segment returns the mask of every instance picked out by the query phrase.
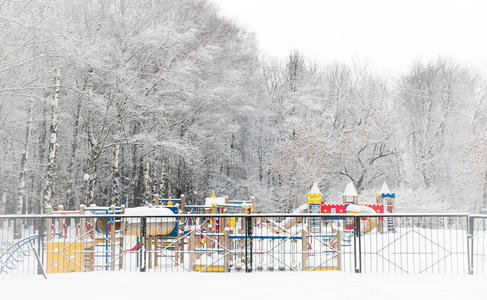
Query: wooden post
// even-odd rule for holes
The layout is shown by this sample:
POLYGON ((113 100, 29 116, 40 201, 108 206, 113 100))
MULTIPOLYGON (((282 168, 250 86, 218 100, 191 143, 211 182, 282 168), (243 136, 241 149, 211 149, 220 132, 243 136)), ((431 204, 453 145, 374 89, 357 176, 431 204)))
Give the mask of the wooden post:
POLYGON ((177 221, 179 223, 178 230, 180 239, 179 243, 180 249, 180 262, 183 267, 184 265, 184 248, 185 244, 184 239, 184 221, 181 221, 181 220, 180 216, 177 221))
POLYGON ((111 265, 110 267, 112 272, 115 270, 115 241, 116 243, 115 236, 115 211, 115 205, 113 204, 111 205, 111 209, 113 216, 113 221, 110 226, 110 251, 111 265))
POLYGON ((229 264, 230 253, 231 253, 228 248, 229 244, 228 242, 229 240, 229 230, 231 230, 227 227, 225 227, 224 230, 224 242, 222 243, 224 246, 223 252, 224 256, 224 270, 225 272, 229 272, 230 271, 229 264))
MULTIPOLYGON (((384 232, 384 219, 380 220, 380 217, 378 217, 378 229, 381 234, 385 233, 384 232)), ((379 205, 383 204, 383 200, 380 193, 377 193, 376 196, 376 204, 379 205)))
MULTIPOLYGON (((81 241, 84 242, 85 238, 86 230, 86 220, 85 218, 81 218, 80 220, 80 224, 79 235, 81 237, 81 241)), ((80 215, 84 216, 85 214, 85 205, 81 204, 80 207, 80 215)))
POLYGON ((159 238, 158 236, 154 236, 154 266, 155 268, 158 267, 159 263, 158 262, 158 256, 159 242, 159 238))
MULTIPOLYGON (((213 228, 215 233, 217 232, 217 228, 216 224, 217 218, 213 217, 210 219, 212 220, 211 224, 213 225, 212 228, 213 228)), ((214 202, 212 205, 211 212, 211 214, 216 214, 217 210, 217 206, 214 202)))
MULTIPOLYGON (((120 247, 121 249, 125 249, 124 240, 124 234, 126 226, 126 220, 127 219, 123 218, 121 220, 121 226, 120 243, 120 247)), ((123 254, 122 252, 119 258, 119 270, 122 270, 123 268, 124 258, 125 252, 125 250, 123 254)), ((123 216, 125 213, 125 205, 121 205, 122 213, 123 216)))
POLYGON ((177 266, 180 264, 184 265, 184 223, 180 222, 181 217, 177 217, 176 222, 175 220, 177 227, 177 234, 176 241, 174 246, 176 251, 175 256, 175 266, 177 266))
POLYGON ((194 270, 195 258, 196 258, 195 251, 195 241, 196 243, 195 236, 195 232, 194 230, 190 233, 189 242, 188 240, 189 256, 189 270, 192 271, 194 270))
POLYGON ((146 242, 148 255, 148 265, 149 271, 152 267, 152 261, 153 254, 152 252, 153 236, 148 235, 147 238, 146 242))
MULTIPOLYGON (((82 267, 86 269, 90 269, 92 268, 88 268, 93 265, 90 260, 89 263, 86 259, 86 258, 91 256, 86 254, 87 250, 88 250, 85 244, 86 223, 86 219, 82 217, 80 220, 80 222, 79 235, 82 247, 84 253, 82 255, 83 259, 82 263, 82 267)), ((83 216, 85 215, 85 205, 81 204, 80 207, 80 215, 83 216)))
MULTIPOLYGON (((88 219, 89 221, 92 225, 93 234, 94 240, 95 245, 96 243, 96 236, 95 232, 96 224, 97 219, 95 218, 90 218, 88 219)), ((92 204, 91 203, 90 208, 96 208, 96 204, 92 204)))
POLYGON ((308 240, 306 231, 303 228, 302 233, 302 271, 306 271, 307 267, 308 249, 308 240))
POLYGON ((337 252, 338 252, 336 257, 337 261, 337 268, 340 272, 342 269, 342 243, 341 230, 338 230, 336 235, 337 241, 336 248, 337 252))
MULTIPOLYGON (((229 259, 229 268, 230 268, 235 265, 234 264, 233 242, 229 235, 228 243, 227 247, 230 252, 229 259)), ((229 228, 229 233, 231 234, 233 233, 233 229, 231 228, 229 228)))
MULTIPOLYGON (((251 196, 251 208, 250 213, 255 213, 255 197, 253 196, 251 196)), ((253 221, 252 224, 254 227, 255 229, 257 218, 252 218, 253 221)))
MULTIPOLYGON (((223 220, 224 221, 222 225, 224 229, 228 227, 230 227, 230 221, 228 217, 224 217, 223 220)), ((225 204, 228 204, 229 202, 229 197, 227 196, 225 196, 225 204)))
MULTIPOLYGON (((58 231, 61 235, 61 237, 65 237, 64 232, 65 234, 64 227, 65 223, 65 219, 64 218, 60 218, 59 220, 58 227, 58 231)), ((61 203, 58 207, 58 211, 62 212, 63 210, 64 212, 64 208, 62 204, 61 203)))
POLYGON ((184 212, 185 202, 185 198, 184 194, 181 194, 180 199, 181 200, 180 205, 180 212, 182 213, 184 212))
POLYGON ((155 201, 155 205, 158 206, 160 203, 159 199, 159 195, 157 194, 155 194, 154 197, 155 201))
POLYGON ((209 251, 212 247, 211 246, 211 240, 208 234, 212 233, 213 229, 212 230, 213 225, 211 224, 210 223, 207 227, 206 234, 207 232, 206 241, 206 247, 207 253, 206 251, 207 256, 211 256, 212 253, 209 251))
MULTIPOLYGON (((47 236, 47 240, 51 239, 52 231, 52 219, 48 217, 46 226, 47 226, 46 230, 47 236)), ((52 215, 52 208, 49 204, 46 208, 46 214, 48 215, 52 215)))

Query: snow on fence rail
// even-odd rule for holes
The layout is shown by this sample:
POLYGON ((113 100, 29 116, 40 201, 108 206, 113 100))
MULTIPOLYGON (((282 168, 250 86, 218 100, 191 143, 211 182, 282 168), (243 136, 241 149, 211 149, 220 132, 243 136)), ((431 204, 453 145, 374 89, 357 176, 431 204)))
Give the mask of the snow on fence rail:
POLYGON ((455 214, 394 214, 374 215, 340 214, 180 214, 169 216, 112 215, 64 215, 0 216, 0 273, 57 273, 119 270, 141 272, 171 272, 175 271, 214 272, 312 271, 327 271, 397 273, 453 273, 474 274, 487 272, 487 217, 479 215, 455 214))

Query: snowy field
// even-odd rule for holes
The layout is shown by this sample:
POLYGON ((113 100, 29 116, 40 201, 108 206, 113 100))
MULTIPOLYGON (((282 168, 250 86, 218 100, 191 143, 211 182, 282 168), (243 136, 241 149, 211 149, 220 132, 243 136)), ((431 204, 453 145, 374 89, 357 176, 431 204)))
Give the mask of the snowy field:
POLYGON ((0 275, 0 299, 43 299, 58 300, 113 299, 224 299, 228 300, 241 299, 363 299, 386 300, 402 299, 406 300, 427 299, 460 299, 485 297, 487 293, 486 276, 402 275, 354 274, 339 272, 304 272, 231 274, 171 273, 144 273, 102 272, 96 273, 50 274, 47 281, 40 276, 18 276, 0 275))

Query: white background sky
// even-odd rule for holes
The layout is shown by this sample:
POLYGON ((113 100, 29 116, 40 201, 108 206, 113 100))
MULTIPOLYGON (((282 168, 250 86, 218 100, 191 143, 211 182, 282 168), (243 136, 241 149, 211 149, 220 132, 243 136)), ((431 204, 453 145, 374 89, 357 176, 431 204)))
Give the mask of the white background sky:
POLYGON ((336 61, 350 62, 354 60, 367 64, 372 70, 394 75, 406 71, 413 61, 433 59, 439 56, 449 57, 487 73, 487 0, 315 0, 213 0, 221 9, 223 14, 233 19, 239 24, 256 33, 260 49, 266 54, 282 59, 293 49, 298 49, 310 58, 323 63, 336 61))

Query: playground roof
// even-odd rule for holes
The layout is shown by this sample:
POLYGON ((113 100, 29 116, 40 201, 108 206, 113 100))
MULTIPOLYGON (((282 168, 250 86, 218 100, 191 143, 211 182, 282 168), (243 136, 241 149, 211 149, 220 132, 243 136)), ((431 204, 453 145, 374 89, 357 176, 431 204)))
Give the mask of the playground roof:
POLYGON ((349 182, 346 186, 345 190, 343 194, 343 196, 358 196, 358 194, 352 182, 349 182))
POLYGON ((312 187, 309 193, 312 194, 321 194, 321 192, 318 187, 316 182, 315 182, 312 187))
POLYGON ((379 193, 382 194, 389 194, 391 193, 386 183, 387 182, 384 182, 381 188, 379 193))
POLYGON ((225 204, 225 198, 223 197, 218 197, 212 198, 214 197, 208 197, 210 198, 205 198, 205 206, 209 206, 210 207, 214 204, 218 205, 222 205, 225 204))

